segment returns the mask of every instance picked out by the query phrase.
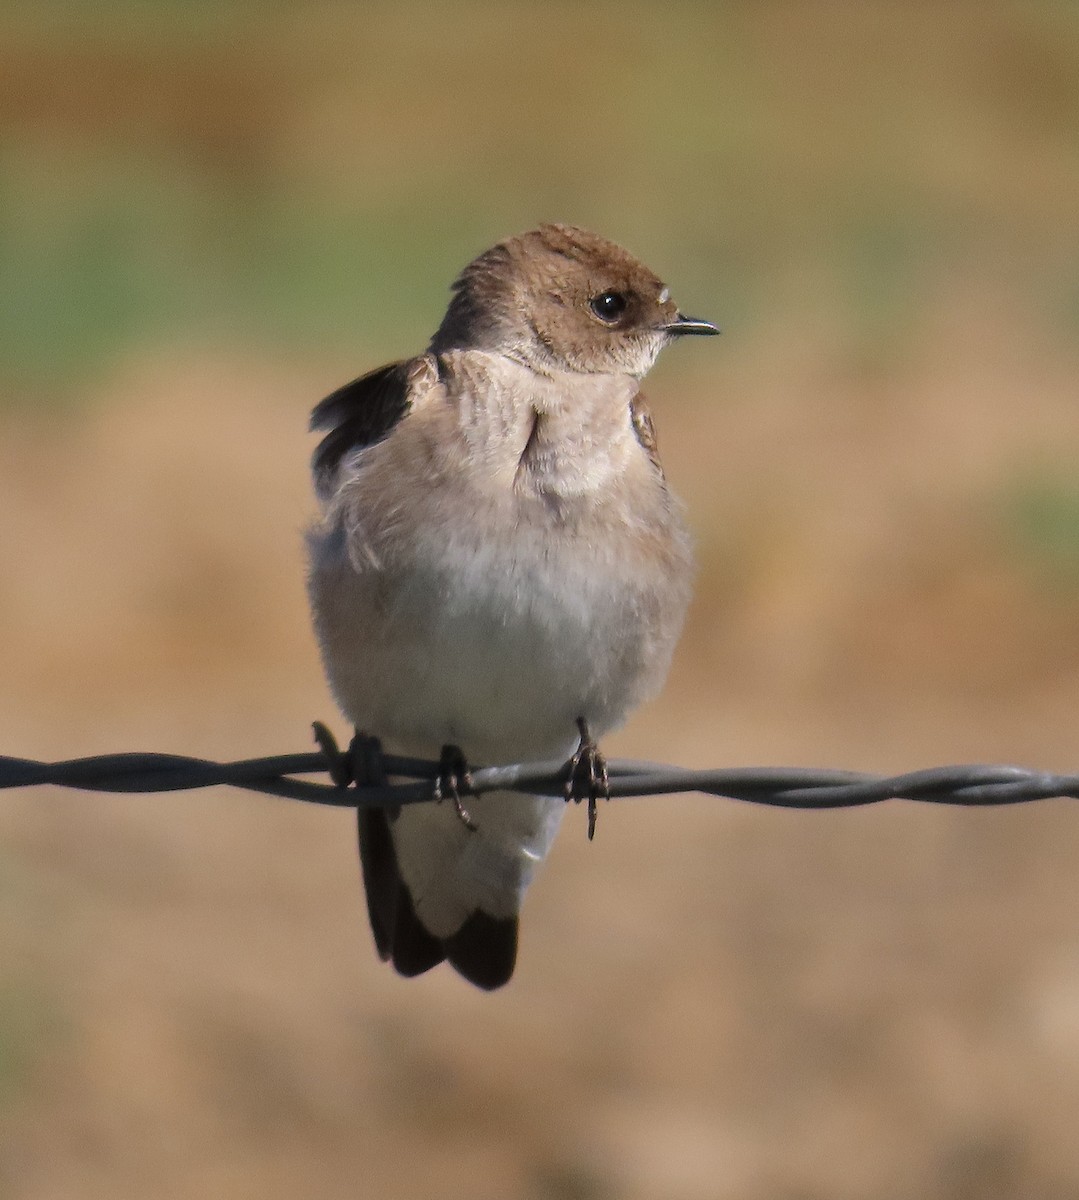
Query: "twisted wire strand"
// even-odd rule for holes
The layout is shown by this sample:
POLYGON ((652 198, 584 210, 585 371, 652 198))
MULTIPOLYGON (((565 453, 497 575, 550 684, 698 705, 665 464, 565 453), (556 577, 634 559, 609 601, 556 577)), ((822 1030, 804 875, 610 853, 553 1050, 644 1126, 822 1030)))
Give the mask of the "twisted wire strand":
MULTIPOLYGON (((625 759, 607 759, 611 799, 697 792, 761 805, 808 810, 855 807, 897 799, 949 805, 989 807, 1060 797, 1079 798, 1079 775, 1058 775, 1014 766, 974 764, 936 767, 889 777, 845 770, 771 767, 725 768, 698 770, 625 759)), ((385 754, 380 758, 383 772, 397 781, 376 785, 344 785, 294 778, 303 775, 332 774, 336 765, 328 753, 313 752, 219 762, 189 756, 158 753, 120 753, 50 762, 0 756, 0 789, 51 785, 90 791, 140 793, 169 792, 225 785, 291 799, 339 807, 393 806, 434 800, 439 762, 385 754)), ((566 761, 551 761, 473 768, 470 787, 461 786, 461 795, 477 795, 496 790, 563 796, 570 769, 566 761)))

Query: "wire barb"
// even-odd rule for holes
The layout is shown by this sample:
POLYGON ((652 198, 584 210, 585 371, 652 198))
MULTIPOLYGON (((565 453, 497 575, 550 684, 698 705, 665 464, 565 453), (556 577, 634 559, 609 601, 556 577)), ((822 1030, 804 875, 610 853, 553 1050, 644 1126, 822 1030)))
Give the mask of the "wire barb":
MULTIPOLYGON (((170 792, 224 785, 302 801, 346 808, 397 806, 433 800, 443 768, 441 762, 383 754, 372 737, 342 753, 326 727, 318 724, 315 735, 323 751, 222 762, 164 753, 122 753, 50 762, 0 756, 0 789, 52 785, 90 791, 140 793, 170 792), (316 782, 296 776, 327 775, 331 782, 316 782)), ((730 768, 694 770, 647 762, 607 759, 607 793, 610 799, 695 792, 762 805, 807 810, 855 807, 896 799, 972 807, 992 807, 1057 797, 1079 798, 1079 775, 1058 775, 1011 766, 977 764, 939 767, 888 777, 850 771, 803 768, 730 768)), ((497 790, 563 797, 566 781, 565 760, 473 768, 468 781, 458 780, 461 795, 478 795, 497 790)))

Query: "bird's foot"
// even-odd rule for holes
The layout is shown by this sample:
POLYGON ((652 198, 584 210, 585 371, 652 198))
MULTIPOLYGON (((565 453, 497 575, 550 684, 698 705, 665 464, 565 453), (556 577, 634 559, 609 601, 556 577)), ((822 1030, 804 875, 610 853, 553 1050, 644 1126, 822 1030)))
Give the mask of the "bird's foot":
POLYGON ((577 723, 580 735, 579 746, 568 762, 568 772, 564 792, 566 801, 580 802, 587 799, 588 805, 588 840, 594 839, 597 817, 597 798, 609 799, 609 782, 606 761, 591 735, 586 719, 579 716, 577 723))
POLYGON ((314 737, 327 761, 327 769, 336 786, 346 788, 351 784, 358 786, 383 786, 387 780, 382 762, 381 743, 377 737, 370 736, 356 729, 347 751, 341 751, 333 734, 325 724, 316 720, 313 724, 314 737))
POLYGON ((473 785, 472 777, 468 764, 460 747, 452 744, 442 746, 439 767, 439 776, 435 779, 434 797, 436 801, 441 802, 447 797, 451 799, 457 816, 468 829, 475 832, 477 827, 461 800, 460 791, 471 792, 473 785))
POLYGON ((376 787, 386 786, 387 779, 382 757, 382 748, 380 739, 356 728, 347 753, 353 780, 357 787, 371 786, 376 787))

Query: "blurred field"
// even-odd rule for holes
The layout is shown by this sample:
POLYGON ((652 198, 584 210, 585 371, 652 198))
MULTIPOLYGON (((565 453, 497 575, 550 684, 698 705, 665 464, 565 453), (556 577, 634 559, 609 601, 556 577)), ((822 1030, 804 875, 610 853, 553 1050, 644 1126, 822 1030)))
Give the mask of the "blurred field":
MULTIPOLYGON (((723 325, 724 339, 671 350, 648 383, 669 475, 687 503, 702 565, 692 616, 666 693, 606 749, 690 764, 799 764, 889 770, 981 759, 1075 771, 1079 661, 1079 6, 820 3, 289 6, 129 3, 6 5, 0 21, 0 752, 49 758, 136 748, 230 757, 304 749, 311 718, 333 716, 306 620, 299 535, 308 517, 306 411, 347 376, 419 347, 438 320, 455 270, 494 239, 548 218, 581 222, 625 243, 668 280, 680 304, 723 325)), ((226 791, 117 799, 29 790, 0 798, 0 1197, 521 1197, 530 1200, 1068 1200, 1079 1196, 1079 812, 1064 801, 989 813, 914 808, 797 816, 693 797, 607 806, 594 845, 574 812, 526 907, 519 974, 505 992, 485 997, 441 971, 407 984, 379 964, 369 941, 350 817, 226 791)))

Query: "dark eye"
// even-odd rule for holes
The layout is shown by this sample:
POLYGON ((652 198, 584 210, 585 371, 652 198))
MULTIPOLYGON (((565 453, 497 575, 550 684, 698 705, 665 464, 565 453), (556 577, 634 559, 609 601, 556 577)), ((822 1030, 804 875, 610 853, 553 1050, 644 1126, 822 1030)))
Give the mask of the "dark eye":
POLYGON ((601 320, 607 323, 615 323, 627 308, 627 298, 623 293, 616 291, 605 291, 592 298, 589 303, 592 310, 601 320))

